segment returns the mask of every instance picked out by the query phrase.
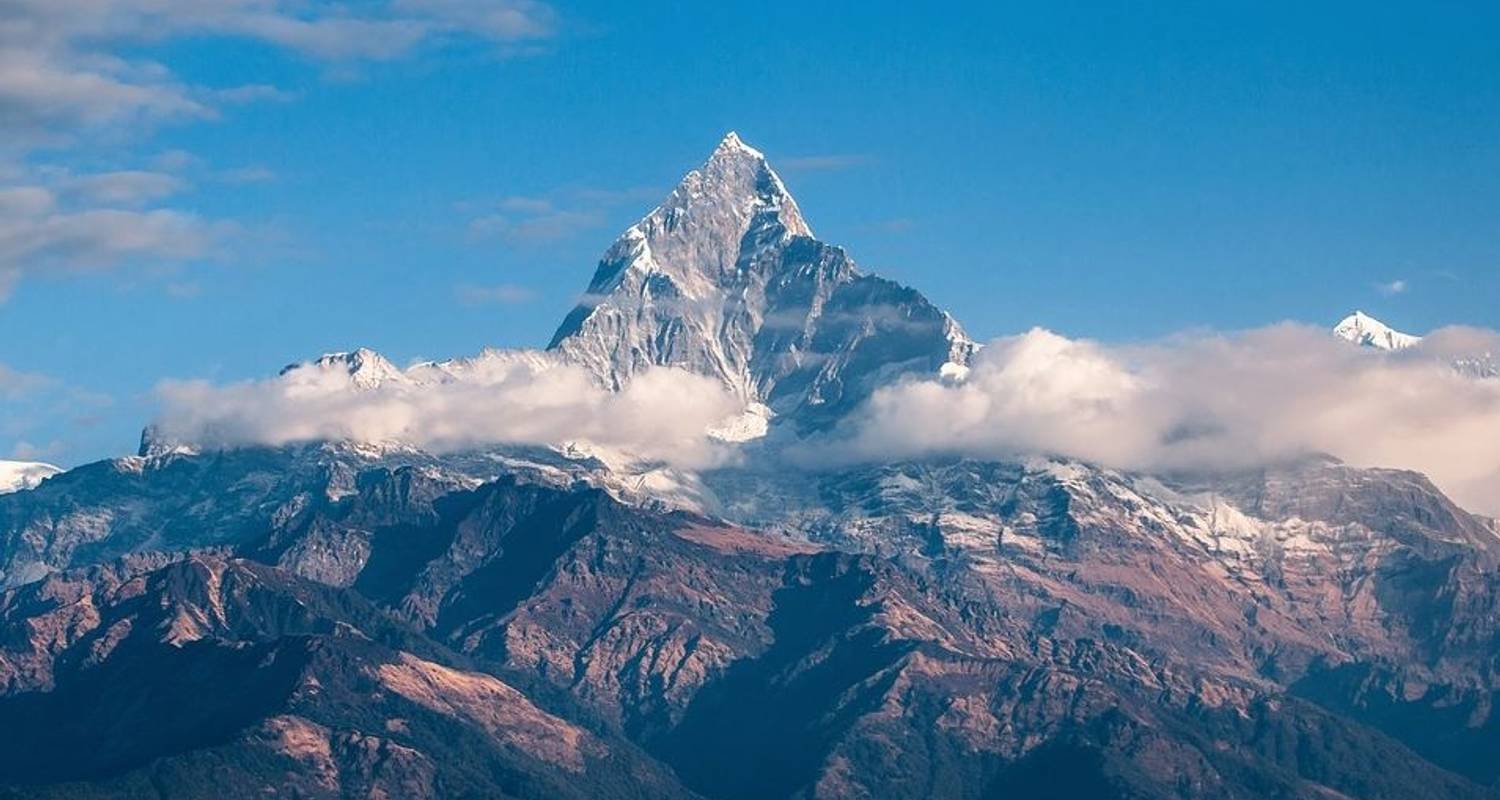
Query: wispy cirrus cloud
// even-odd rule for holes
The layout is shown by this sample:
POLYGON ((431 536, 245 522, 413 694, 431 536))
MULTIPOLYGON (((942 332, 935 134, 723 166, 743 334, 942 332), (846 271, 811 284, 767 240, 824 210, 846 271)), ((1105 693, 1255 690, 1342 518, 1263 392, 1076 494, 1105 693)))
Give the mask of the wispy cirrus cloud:
POLYGON ((580 233, 600 227, 606 223, 609 210, 623 204, 636 204, 663 197, 666 191, 648 187, 613 189, 590 187, 568 187, 537 196, 512 195, 490 203, 465 204, 462 209, 479 212, 467 222, 468 235, 475 241, 498 239, 517 245, 536 245, 568 239, 580 233))
MULTIPOLYGON (((256 165, 211 171, 186 153, 165 154, 153 167, 78 171, 65 167, 70 150, 100 141, 129 142, 167 124, 218 119, 225 107, 247 103, 289 101, 296 93, 265 83, 223 86, 198 85, 144 54, 153 46, 185 37, 221 37, 256 41, 341 70, 371 61, 390 61, 464 41, 502 48, 548 40, 557 30, 557 14, 538 0, 376 0, 354 4, 304 2, 300 0, 0 0, 0 158, 12 158, 19 167, 0 179, 0 301, 24 276, 74 269, 104 269, 140 263, 189 261, 207 257, 235 223, 207 218, 167 202, 192 188, 187 171, 200 179, 243 184, 269 180, 274 174, 256 165)), ((568 219, 523 221, 516 235, 544 237, 568 219)))
POLYGON ((61 183, 61 191, 88 204, 118 206, 133 206, 162 200, 187 190, 187 182, 180 176, 168 173, 143 170, 121 170, 117 171, 66 177, 61 183))
POLYGON ((512 210, 484 215, 470 220, 468 227, 469 235, 478 240, 499 238, 512 243, 536 244, 565 239, 583 231, 600 227, 604 222, 603 214, 593 210, 547 208, 543 210, 512 210))
POLYGON ((259 41, 326 62, 386 61, 407 56, 424 47, 440 46, 461 39, 501 44, 548 39, 556 29, 556 14, 550 7, 534 0, 395 0, 357 4, 309 4, 293 0, 4 0, 0 10, 0 119, 55 135, 58 125, 85 125, 186 116, 212 116, 214 103, 278 98, 283 91, 273 86, 199 87, 186 84, 160 63, 123 55, 132 46, 187 36, 221 36, 259 41))
POLYGON ((1385 296, 1390 297, 1405 293, 1409 287, 1408 281, 1404 279, 1397 279, 1386 282, 1378 283, 1375 287, 1377 292, 1385 296))
POLYGON ((54 384, 54 380, 42 374, 20 371, 0 363, 0 396, 12 400, 19 398, 54 384))
POLYGON ((237 228, 232 222, 209 220, 190 212, 168 208, 141 208, 140 204, 176 190, 176 184, 166 176, 149 173, 110 173, 88 176, 67 176, 57 187, 44 185, 13 185, 0 188, 0 300, 6 299, 17 282, 25 276, 111 268, 131 264, 187 261, 209 255, 220 242, 237 228), (88 201, 114 201, 107 207, 92 206, 88 201))
POLYGON ((834 153, 784 157, 776 159, 775 166, 778 170, 790 173, 844 170, 867 165, 874 161, 869 155, 855 153, 834 153))
POLYGON ((0 456, 25 460, 54 459, 68 455, 68 445, 46 433, 61 428, 75 430, 95 424, 101 411, 114 403, 112 396, 70 385, 53 376, 0 364, 0 400, 5 411, 0 416, 0 456))
POLYGON ((456 288, 456 294, 461 302, 471 305, 495 304, 506 305, 514 305, 529 302, 537 297, 537 293, 532 289, 514 284, 498 284, 485 286, 463 285, 456 288))

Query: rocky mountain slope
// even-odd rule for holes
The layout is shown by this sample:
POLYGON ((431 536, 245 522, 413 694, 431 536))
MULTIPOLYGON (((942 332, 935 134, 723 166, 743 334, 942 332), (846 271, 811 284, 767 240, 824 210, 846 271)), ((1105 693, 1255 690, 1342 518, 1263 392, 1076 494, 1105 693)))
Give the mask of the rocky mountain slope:
POLYGON ((1 595, 0 719, 37 732, 34 746, 0 762, 0 780, 22 795, 91 791, 189 796, 215 773, 255 788, 284 771, 306 782, 308 795, 366 796, 379 781, 445 797, 453 787, 506 796, 566 796, 556 783, 607 788, 616 795, 983 797, 1036 791, 1062 761, 1081 796, 1218 797, 1485 797, 1496 776, 1482 754, 1495 744, 1490 708, 1496 630, 1492 556, 1467 540, 1483 533, 1415 475, 1363 476, 1329 463, 1170 488, 1069 464, 896 464, 822 492, 839 522, 803 536, 625 505, 598 488, 553 488, 508 477, 463 489, 420 468, 367 468, 337 503, 306 505, 219 555, 153 555, 57 574, 1 595), (47 761, 53 744, 93 736, 131 744, 119 753, 101 743, 87 760, 47 761), (888 556, 859 552, 846 537, 877 536, 888 556), (1324 487, 1315 499, 1283 492, 1314 480, 1324 487), (1412 728, 1390 719, 1449 720, 1412 728), (145 718, 141 706, 184 710, 145 718))
POLYGON ((0 752, 0 778, 15 796, 262 797, 269 793, 308 797, 551 797, 687 796, 668 774, 626 743, 602 737, 537 707, 524 693, 399 625, 360 597, 249 562, 192 556, 176 562, 146 557, 50 578, 0 599, 0 619, 33 632, 27 639, 9 638, 0 650, 0 719, 9 731, 25 731, 0 752))
POLYGON ((1499 798, 1500 543, 1495 526, 1458 508, 1421 475, 1309 457, 1230 473, 1135 474, 1042 455, 993 462, 949 457, 807 470, 775 459, 776 441, 827 428, 878 386, 906 374, 961 373, 973 348, 954 321, 914 291, 856 271, 842 251, 817 241, 766 159, 732 135, 665 202, 615 244, 547 351, 504 352, 401 368, 366 350, 289 366, 278 379, 292 386, 335 380, 359 392, 395 383, 414 390, 495 370, 581 365, 615 389, 649 366, 672 365, 710 376, 771 418, 772 437, 740 446, 737 459, 662 483, 624 474, 581 449, 507 446, 436 455, 394 442, 323 442, 211 449, 146 433, 140 454, 81 467, 0 499, 0 727, 27 733, 0 754, 0 797, 296 796, 300 797, 1107 798, 1499 798))

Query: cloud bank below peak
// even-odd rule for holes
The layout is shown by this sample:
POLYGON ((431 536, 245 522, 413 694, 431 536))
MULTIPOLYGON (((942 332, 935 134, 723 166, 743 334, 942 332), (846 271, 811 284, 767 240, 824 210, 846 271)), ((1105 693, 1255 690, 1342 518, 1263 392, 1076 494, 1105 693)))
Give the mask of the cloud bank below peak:
MULTIPOLYGON (((783 456, 802 466, 821 467, 955 455, 992 459, 1053 455, 1142 472, 1244 469, 1310 454, 1329 454, 1355 466, 1411 469, 1425 474, 1462 505, 1484 514, 1500 513, 1500 376, 1467 368, 1500 352, 1500 332, 1464 327, 1441 328, 1410 349, 1391 352, 1353 346, 1316 327, 1288 323, 1232 334, 1188 333, 1150 344, 1114 346, 1039 329, 996 340, 979 351, 966 375, 904 380, 879 389, 830 433, 789 444, 783 456)), ((210 448, 333 440, 406 444, 436 453, 510 444, 556 446, 583 442, 627 457, 690 469, 716 467, 733 457, 731 448, 711 433, 746 410, 716 379, 668 367, 648 368, 617 393, 602 388, 586 370, 535 352, 489 351, 476 359, 379 372, 388 380, 336 369, 296 369, 275 378, 224 385, 200 381, 167 381, 158 386, 163 438, 210 448)))
POLYGON ((517 354, 493 351, 465 364, 460 373, 442 375, 442 365, 422 365, 377 383, 364 383, 360 377, 337 369, 298 368, 275 378, 222 385, 201 380, 161 382, 156 391, 163 410, 154 428, 163 439, 211 448, 334 440, 406 445, 438 453, 501 445, 562 446, 581 442, 635 460, 664 462, 687 468, 712 467, 727 451, 708 432, 744 411, 740 404, 713 379, 670 368, 648 369, 621 392, 605 391, 581 368, 517 354))
POLYGON ((832 436, 800 456, 825 461, 880 461, 943 454, 993 458, 1035 453, 1075 458, 1117 468, 1148 471, 1243 468, 1312 453, 1326 453, 1358 466, 1412 469, 1424 473, 1467 507, 1491 515, 1500 512, 1500 378, 1465 375, 1454 362, 1500 352, 1500 334, 1478 328, 1449 328, 1430 334, 1419 347, 1393 354, 1353 347, 1314 327, 1284 324, 1231 335, 1191 334, 1144 346, 1112 346, 1038 329, 995 341, 981 351, 965 380, 915 380, 883 388, 832 436))

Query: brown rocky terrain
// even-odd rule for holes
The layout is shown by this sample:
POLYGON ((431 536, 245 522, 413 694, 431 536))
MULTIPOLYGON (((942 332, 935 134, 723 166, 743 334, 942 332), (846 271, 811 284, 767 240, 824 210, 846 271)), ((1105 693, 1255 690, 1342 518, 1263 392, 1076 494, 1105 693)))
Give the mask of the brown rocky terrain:
POLYGON ((0 762, 0 779, 19 795, 98 793, 187 796, 218 774, 248 788, 294 777, 305 796, 562 796, 587 786, 592 796, 833 797, 1107 796, 1112 797, 1492 797, 1494 623, 1493 559, 1472 519, 1406 473, 1364 473, 1325 462, 1291 465, 1298 486, 1322 480, 1324 501, 1289 510, 1274 501, 1286 474, 1235 475, 1205 489, 1057 462, 998 465, 953 461, 826 476, 815 521, 787 509, 753 527, 625 505, 598 488, 549 486, 509 477, 477 485, 416 468, 356 470, 353 492, 334 501, 289 499, 216 556, 140 555, 27 583, 0 598, 0 722, 36 733, 0 762))

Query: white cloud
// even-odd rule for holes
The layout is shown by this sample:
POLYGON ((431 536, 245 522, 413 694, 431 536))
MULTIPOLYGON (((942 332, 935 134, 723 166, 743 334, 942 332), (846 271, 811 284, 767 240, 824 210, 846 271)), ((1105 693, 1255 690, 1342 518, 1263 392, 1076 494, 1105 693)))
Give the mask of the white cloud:
POLYGON ((556 23, 555 14, 549 6, 532 0, 397 0, 391 5, 395 11, 431 20, 435 24, 449 30, 463 31, 498 41, 514 41, 546 38, 554 33, 556 23))
POLYGON ((536 298, 536 292, 528 288, 513 284, 500 284, 488 286, 477 286, 467 285, 458 287, 456 291, 460 300, 468 304, 496 304, 511 305, 525 303, 536 298))
POLYGON ((1394 296, 1406 292, 1409 287, 1407 281, 1403 279, 1397 279, 1388 282, 1377 284, 1376 288, 1379 293, 1386 296, 1394 296))
POLYGON ((0 419, 0 454, 9 452, 11 457, 26 460, 43 457, 60 459, 69 454, 69 447, 53 435, 66 430, 71 436, 97 422, 99 412, 114 402, 110 396, 67 384, 53 377, 0 364, 0 419))
MULTIPOLYGON (((308 3, 301 0, 0 0, 0 155, 27 161, 44 145, 55 160, 66 148, 101 141, 128 141, 165 122, 216 118, 221 107, 248 102, 286 100, 294 95, 266 83, 223 87, 193 85, 164 65, 141 55, 145 48, 182 37, 233 37, 261 42, 345 69, 357 63, 403 58, 426 48, 467 41, 501 46, 550 38, 556 21, 550 7, 533 0, 375 0, 359 3, 308 3)), ((192 155, 174 152, 161 158, 161 171, 125 170, 67 177, 68 171, 27 162, 19 175, 0 179, 0 301, 24 275, 64 268, 112 266, 142 260, 182 260, 202 257, 230 226, 183 210, 149 207, 187 189, 186 181, 171 172, 195 165, 192 155)), ((580 221, 565 215, 522 220, 508 231, 520 240, 544 239, 580 221)), ((231 184, 268 180, 273 174, 263 168, 249 167, 208 176, 231 184)))
POLYGON ((278 378, 220 386, 201 381, 171 381, 157 387, 163 408, 158 427, 169 439, 210 447, 330 440, 408 443, 437 453, 495 444, 559 444, 582 441, 652 460, 664 460, 684 467, 713 464, 723 451, 707 437, 706 430, 739 412, 739 404, 712 379, 673 369, 655 368, 640 375, 621 393, 601 390, 582 369, 570 366, 539 366, 526 360, 484 362, 460 380, 417 384, 397 379, 368 389, 353 389, 348 374, 341 370, 298 369, 278 378))
POLYGON ((24 130, 44 140, 73 135, 77 128, 180 117, 212 116, 214 104, 287 97, 278 87, 260 85, 219 88, 188 87, 161 64, 120 55, 133 46, 187 36, 222 36, 257 40, 327 62, 380 61, 406 57, 421 47, 465 39, 502 44, 540 40, 552 36, 556 18, 550 7, 532 0, 396 0, 356 4, 309 4, 294 0, 0 0, 0 117, 14 133, 24 130))
POLYGON ((52 379, 40 374, 20 371, 12 368, 4 364, 0 364, 0 396, 10 400, 14 400, 51 385, 55 383, 52 379))
POLYGON ((26 461, 37 461, 54 456, 63 450, 63 445, 57 441, 53 441, 44 446, 40 446, 24 440, 15 443, 11 448, 9 458, 26 461))
MULTIPOLYGON (((40 186, 0 187, 0 301, 5 299, 16 281, 23 275, 68 270, 112 268, 123 264, 173 262, 205 257, 234 229, 229 223, 209 221, 190 213, 169 209, 69 208, 60 203, 57 193, 40 186)), ((133 200, 160 188, 134 178, 120 180, 114 177, 83 191, 87 194, 99 192, 133 200)))
POLYGON ((776 167, 785 172, 839 171, 865 165, 872 161, 868 155, 843 153, 845 154, 825 154, 777 158, 776 167))
POLYGON ((4 146, 11 149, 26 143, 68 141, 80 128, 153 121, 175 117, 210 117, 211 110, 192 98, 188 89, 148 64, 130 64, 104 55, 49 51, 23 43, 9 42, 0 34, 0 123, 12 133, 4 146))
POLYGON ((78 176, 66 180, 63 189, 89 204, 132 206, 173 196, 187 188, 186 182, 177 176, 160 172, 137 170, 123 170, 78 176))
POLYGON ((880 390, 833 443, 819 443, 821 457, 879 460, 943 453, 990 457, 1035 453, 1063 455, 1125 469, 1235 468, 1306 453, 1325 452, 1357 465, 1407 468, 1426 473, 1463 504, 1485 513, 1500 512, 1500 381, 1465 377, 1453 369, 1449 358, 1500 352, 1500 334, 1472 329, 1444 329, 1413 350, 1389 355, 1338 343, 1318 328, 1283 325, 1230 336, 1185 336, 1146 347, 1112 347, 1037 330, 986 346, 965 382, 915 381, 880 390))
POLYGON ((469 233, 478 240, 497 237, 514 244, 538 244, 566 239, 581 231, 598 227, 603 224, 603 217, 598 212, 554 209, 539 213, 525 212, 518 214, 492 214, 476 218, 469 223, 469 233))
POLYGON ((636 187, 624 189, 607 189, 595 187, 565 187, 548 192, 541 196, 510 196, 486 203, 462 205, 463 210, 485 212, 471 218, 467 226, 469 236, 476 241, 498 238, 512 244, 534 245, 564 240, 583 231, 599 227, 605 223, 609 209, 625 203, 631 204, 661 198, 666 191, 648 187, 636 187))

